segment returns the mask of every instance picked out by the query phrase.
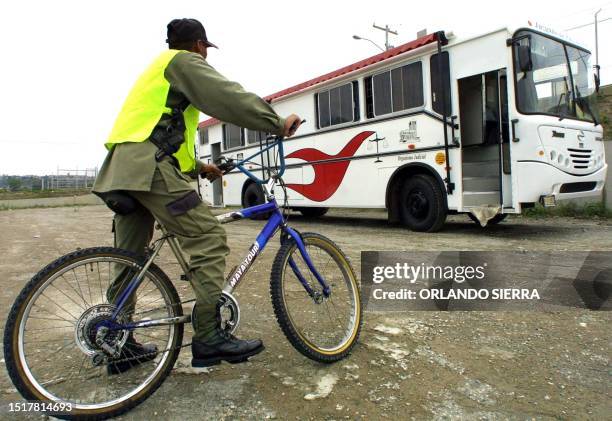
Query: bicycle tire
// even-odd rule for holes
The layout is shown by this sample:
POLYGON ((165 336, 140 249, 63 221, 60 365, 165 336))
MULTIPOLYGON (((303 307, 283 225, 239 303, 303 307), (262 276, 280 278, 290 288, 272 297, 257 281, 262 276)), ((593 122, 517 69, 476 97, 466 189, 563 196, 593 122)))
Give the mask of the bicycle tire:
MULTIPOLYGON (((24 287, 13 304, 6 323, 4 337, 4 350, 5 362, 9 376, 17 389, 25 399, 46 402, 58 402, 47 397, 32 383, 26 374, 23 364, 19 355, 19 342, 20 328, 26 308, 38 289, 44 286, 49 279, 55 274, 75 263, 88 259, 114 258, 135 264, 142 268, 142 263, 136 254, 125 250, 109 247, 95 247, 76 251, 61 257, 46 266, 31 279, 24 287)), ((156 391, 170 373, 180 352, 180 346, 182 342, 184 325, 177 324, 172 337, 172 345, 162 367, 145 387, 133 395, 107 407, 92 409, 79 409, 77 405, 70 413, 53 415, 63 419, 100 420, 117 416, 130 410, 141 403, 156 391)), ((178 293, 165 273, 156 264, 151 264, 145 275, 157 278, 159 287, 164 289, 173 304, 170 311, 176 316, 182 316, 182 309, 178 293)))
MULTIPOLYGON (((302 233, 302 239, 306 246, 313 245, 320 247, 332 257, 334 261, 343 271, 354 291, 355 306, 354 311, 354 322, 347 340, 334 350, 327 350, 317 346, 303 334, 293 321, 284 296, 284 284, 283 279, 288 269, 290 274, 294 274, 288 264, 289 257, 295 252, 299 253, 295 241, 289 241, 281 246, 275 258, 271 272, 270 294, 276 318, 284 334, 295 349, 305 356, 313 360, 324 363, 332 363, 340 360, 349 355, 358 340, 363 321, 361 302, 361 296, 356 276, 349 260, 339 247, 331 240, 319 234, 313 233, 302 233)), ((325 279, 326 273, 320 273, 325 279)), ((304 295, 308 295, 304 289, 304 295)))

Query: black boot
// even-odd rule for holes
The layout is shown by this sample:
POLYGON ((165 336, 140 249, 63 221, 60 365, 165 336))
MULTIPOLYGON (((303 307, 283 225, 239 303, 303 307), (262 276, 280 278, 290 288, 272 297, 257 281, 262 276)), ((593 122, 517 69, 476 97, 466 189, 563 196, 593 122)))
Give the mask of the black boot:
POLYGON ((192 353, 193 357, 192 362, 192 367, 207 367, 219 364, 224 360, 230 363, 234 364, 246 362, 248 358, 257 354, 265 349, 261 340, 241 340, 230 334, 222 334, 209 343, 192 340, 192 353))
POLYGON ((129 360, 113 363, 112 359, 107 366, 107 372, 109 375, 113 375, 122 373, 145 362, 153 360, 157 355, 158 349, 155 344, 139 344, 134 338, 131 333, 122 349, 120 355, 116 360, 122 360, 127 359, 129 360))

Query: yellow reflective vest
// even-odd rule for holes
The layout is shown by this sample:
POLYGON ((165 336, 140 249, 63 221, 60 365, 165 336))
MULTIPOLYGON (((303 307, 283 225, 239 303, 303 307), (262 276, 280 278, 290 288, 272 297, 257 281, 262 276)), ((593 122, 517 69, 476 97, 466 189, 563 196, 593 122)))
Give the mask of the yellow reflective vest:
MULTIPOLYGON (((142 74, 133 87, 124 103, 121 111, 115 122, 113 129, 105 145, 109 150, 113 148, 115 144, 127 142, 142 142, 148 139, 164 113, 171 115, 172 110, 166 106, 167 98, 170 86, 164 75, 166 68, 172 59, 181 51, 177 50, 167 50, 160 54, 142 74)), ((194 145, 199 115, 199 111, 190 104, 183 113, 186 129, 184 135, 185 140, 174 156, 178 161, 181 171, 186 173, 196 168, 194 145)))

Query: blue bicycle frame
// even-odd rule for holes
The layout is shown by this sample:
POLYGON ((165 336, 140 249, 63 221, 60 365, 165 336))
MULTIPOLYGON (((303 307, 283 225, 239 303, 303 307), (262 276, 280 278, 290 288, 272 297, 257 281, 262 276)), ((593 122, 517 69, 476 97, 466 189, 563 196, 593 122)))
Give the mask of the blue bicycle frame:
MULTIPOLYGON (((331 290, 325 279, 321 276, 315 267, 298 232, 287 225, 283 214, 274 196, 274 189, 277 179, 281 177, 285 170, 285 164, 282 145, 282 138, 278 138, 275 142, 256 153, 232 165, 254 181, 262 186, 266 194, 267 203, 216 216, 219 222, 223 224, 263 214, 270 213, 270 217, 252 245, 242 263, 236 267, 230 275, 223 291, 229 294, 236 288, 255 260, 279 229, 283 232, 282 242, 290 239, 294 241, 307 267, 320 285, 323 297, 329 297, 331 290), (280 168, 278 174, 270 178, 267 183, 242 166, 255 157, 262 154, 277 145, 280 158, 280 168)), ((149 257, 139 272, 129 283, 119 296, 116 302, 116 308, 111 319, 100 324, 112 330, 129 329, 178 323, 188 323, 191 319, 190 315, 178 317, 132 322, 125 324, 118 323, 117 319, 131 294, 137 289, 150 265, 158 254, 163 245, 167 241, 182 268, 186 278, 189 279, 189 268, 184 259, 177 241, 173 234, 167 232, 164 226, 159 223, 163 235, 154 245, 149 257)), ((290 257, 288 262, 294 273, 306 291, 313 299, 317 299, 321 294, 316 291, 305 278, 294 259, 290 257)))

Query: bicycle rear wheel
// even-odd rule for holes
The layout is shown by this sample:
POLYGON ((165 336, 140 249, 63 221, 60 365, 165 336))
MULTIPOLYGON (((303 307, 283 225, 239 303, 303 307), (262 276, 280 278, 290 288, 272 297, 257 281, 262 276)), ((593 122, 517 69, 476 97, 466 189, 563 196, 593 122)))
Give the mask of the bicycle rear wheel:
POLYGON ((282 330, 292 345, 301 353, 311 359, 325 363, 331 363, 346 357, 355 345, 359 335, 362 323, 361 298, 357 279, 348 259, 336 244, 324 236, 314 233, 302 233, 302 239, 315 267, 331 288, 331 295, 327 297, 322 296, 322 288, 310 271, 303 260, 294 240, 281 246, 272 267, 270 292, 276 317, 282 330), (291 258, 311 288, 315 291, 315 297, 310 296, 290 266, 291 258))
MULTIPOLYGON (((45 267, 28 282, 13 305, 6 324, 4 339, 4 353, 8 372, 17 389, 26 399, 54 403, 71 404, 72 411, 56 416, 68 419, 103 419, 121 414, 142 402, 158 388, 170 372, 179 354, 183 333, 183 324, 177 324, 111 331, 103 341, 108 345, 122 350, 119 356, 110 357, 95 340, 100 323, 110 319, 115 308, 114 301, 118 295, 142 268, 142 260, 132 253, 120 249, 101 247, 81 250, 62 257, 45 267), (131 345, 136 340, 157 346, 157 352, 144 358, 135 356, 131 345), (117 366, 125 366, 117 374, 117 366)), ((152 319, 183 316, 178 294, 169 279, 156 265, 152 264, 132 296, 136 299, 120 313, 117 320, 122 324, 152 319)))

